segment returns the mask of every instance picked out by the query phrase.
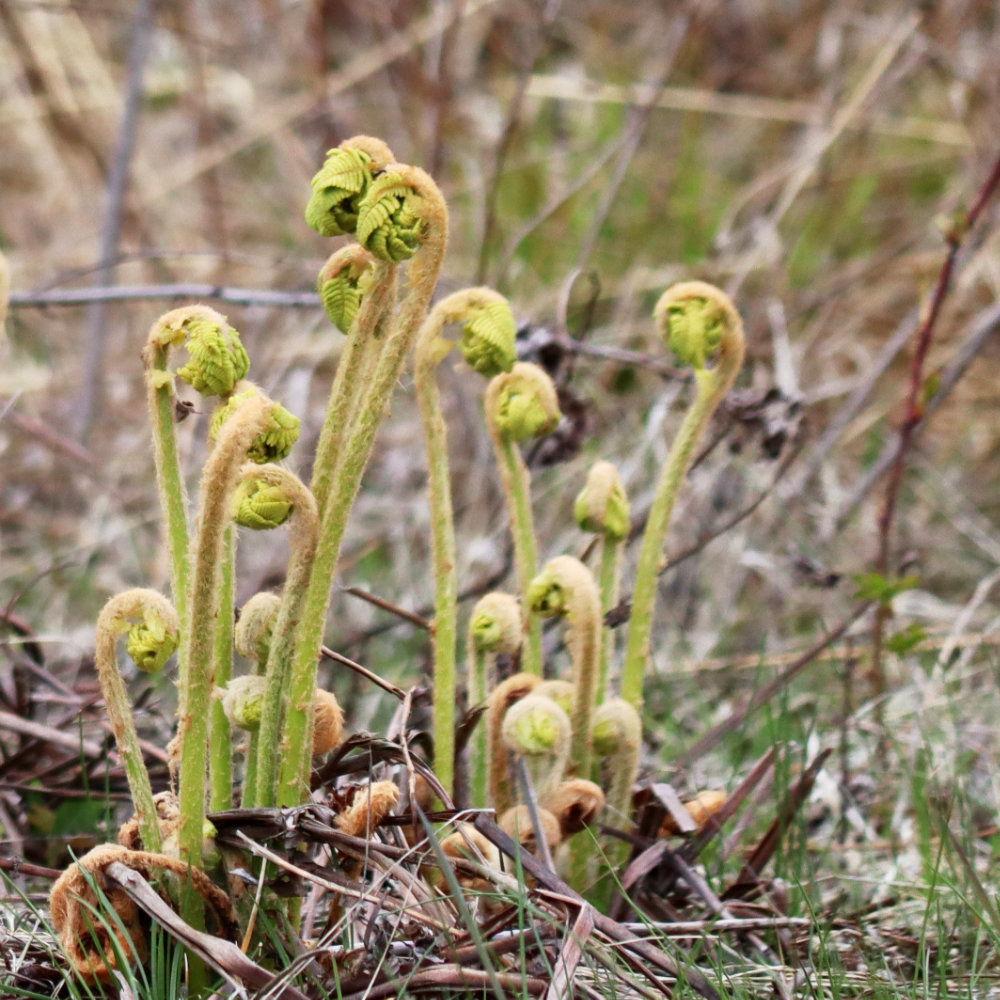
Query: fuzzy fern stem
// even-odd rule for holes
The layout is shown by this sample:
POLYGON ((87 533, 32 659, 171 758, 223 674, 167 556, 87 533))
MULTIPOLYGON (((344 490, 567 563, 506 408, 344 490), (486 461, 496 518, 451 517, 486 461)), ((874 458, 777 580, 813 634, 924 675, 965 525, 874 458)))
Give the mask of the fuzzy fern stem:
MULTIPOLYGON (((232 676, 233 656, 235 532, 230 523, 226 528, 222 544, 223 560, 220 568, 219 607, 214 636, 213 669, 213 685, 218 688, 224 688, 232 676)), ((209 735, 209 809, 213 812, 226 810, 232 807, 233 780, 230 724, 220 702, 214 698, 209 709, 211 713, 209 735)))
MULTIPOLYGON (((602 617, 598 588, 590 570, 578 560, 569 556, 560 556, 550 561, 528 588, 528 605, 532 612, 543 617, 559 616, 568 622, 567 643, 571 652, 573 691, 571 710, 572 736, 569 770, 586 780, 590 777, 592 753, 592 717, 595 704, 600 662, 602 617)), ((590 849, 585 837, 576 837, 570 842, 571 870, 574 885, 580 886, 587 879, 590 849)))
MULTIPOLYGON (((288 707, 302 701, 292 669, 296 628, 299 624, 318 536, 318 517, 314 496, 291 471, 278 466, 244 467, 243 475, 268 494, 279 495, 289 514, 289 559, 284 590, 270 631, 264 673, 266 685, 259 730, 256 741, 257 751, 255 784, 252 801, 254 805, 266 806, 290 804, 280 801, 284 770, 300 778, 302 770, 303 743, 311 746, 312 706, 311 688, 308 700, 308 712, 294 712, 288 707)), ((308 755, 306 761, 306 781, 308 777, 308 755)))
POLYGON ((341 322, 348 323, 346 345, 337 366, 316 451, 310 484, 320 515, 324 512, 331 485, 337 469, 343 444, 349 432, 365 387, 371 376, 373 367, 385 343, 386 333, 396 296, 396 264, 378 260, 356 243, 335 252, 321 271, 320 278, 325 302, 335 298, 341 306, 341 322), (343 302, 356 294, 353 316, 350 309, 343 310, 343 302))
POLYGON ((205 792, 208 732, 208 706, 213 695, 212 660, 224 537, 231 516, 229 506, 241 467, 255 439, 269 429, 276 404, 262 396, 252 394, 242 401, 233 414, 222 426, 215 446, 207 460, 201 481, 189 596, 190 624, 182 639, 183 661, 187 671, 182 675, 178 714, 179 798, 179 846, 182 859, 196 867, 201 866, 205 816, 205 792))
POLYGON ((461 347, 464 358, 478 371, 489 376, 510 370, 515 360, 514 344, 516 329, 509 305, 502 296, 488 288, 474 288, 454 293, 435 305, 419 330, 415 347, 414 376, 428 460, 428 488, 435 597, 433 632, 434 665, 433 670, 434 770, 445 791, 451 796, 454 782, 457 619, 457 579, 455 534, 448 457, 447 432, 435 375, 437 367, 453 349, 453 343, 442 336, 447 324, 463 323, 461 347))
POLYGON ((175 406, 174 375, 167 369, 171 347, 184 345, 189 349, 190 359, 176 374, 203 395, 228 395, 249 370, 249 361, 236 332, 222 315, 207 306, 195 305, 172 310, 159 318, 150 329, 143 352, 147 397, 153 433, 153 444, 158 493, 166 525, 171 571, 171 592, 183 633, 188 632, 189 545, 187 497, 178 456, 175 428, 175 406))
MULTIPOLYGON (((626 832, 631 828, 631 814, 632 792, 638 773, 642 734, 641 720, 635 707, 622 698, 612 698, 600 705, 593 717, 593 745, 596 756, 603 764, 606 777, 607 801, 611 813, 610 825, 626 832)), ((629 843, 616 837, 606 848, 609 872, 618 874, 628 857, 629 843)), ((609 878, 607 892, 614 886, 609 878)))
MULTIPOLYGON (((560 414, 556 390, 550 378, 539 366, 528 363, 516 363, 510 372, 498 375, 489 384, 484 402, 487 426, 498 466, 503 490, 507 501, 508 519, 514 547, 514 555, 519 591, 523 600, 537 571, 537 554, 530 494, 530 475, 517 445, 520 441, 550 433, 558 425, 560 414)), ((526 637, 521 664, 523 671, 542 676, 541 627, 537 617, 526 614, 524 618, 526 637)))
MULTIPOLYGON (((267 592, 261 592, 253 596, 242 606, 234 634, 234 642, 237 652, 253 663, 252 676, 259 677, 262 682, 268 656, 270 643, 281 602, 279 595, 267 592)), ((248 730, 240 807, 248 807, 252 801, 256 790, 259 722, 253 729, 248 730)))
MULTIPOLYGON (((390 395, 432 296, 446 250, 448 225, 446 204, 433 180, 419 168, 395 164, 374 180, 360 206, 357 227, 358 240, 382 260, 396 262, 414 254, 407 273, 407 290, 363 397, 357 400, 357 411, 342 449, 321 520, 319 539, 295 639, 292 673, 304 691, 314 687, 331 586, 346 525, 366 465, 390 395)), ((289 711, 309 711, 309 704, 292 704, 289 711)), ((296 775, 295 793, 300 801, 304 790, 296 775)))
MULTIPOLYGON (((602 616, 618 603, 621 562, 624 542, 629 532, 629 504, 615 466, 605 461, 598 461, 590 469, 585 487, 577 497, 574 506, 574 517, 581 528, 598 534, 600 538, 600 553, 598 577, 602 616)), ((606 694, 608 673, 614 652, 614 630, 604 628, 603 634, 599 676, 596 693, 596 703, 600 705, 606 694)))
MULTIPOLYGON (((152 790, 135 727, 127 692, 116 662, 115 648, 118 637, 133 628, 132 620, 141 621, 143 655, 132 655, 139 669, 150 671, 159 670, 177 646, 179 624, 176 611, 168 600, 156 591, 147 589, 132 589, 109 600, 98 617, 96 629, 95 663, 112 730, 131 793, 143 848, 151 852, 160 852, 161 838, 152 790)), ((130 649, 135 653, 134 636, 130 631, 130 649)))
MULTIPOLYGON (((474 607, 468 624, 467 659, 470 709, 485 709, 494 679, 496 657, 502 654, 513 655, 520 649, 523 637, 521 611, 516 598, 508 594, 493 591, 481 598, 474 607)), ((488 808, 488 738, 486 721, 480 720, 472 733, 469 744, 469 773, 470 803, 473 808, 488 808)))
POLYGON ((744 355, 743 323, 728 296, 713 286, 703 282, 687 282, 673 286, 662 295, 654 311, 654 316, 661 333, 681 360, 695 368, 695 395, 674 441, 659 480, 643 536, 636 573, 620 695, 641 711, 643 680, 649 656, 655 598, 665 539, 677 495, 708 422, 738 374, 744 355), (713 362, 711 369, 704 366, 710 358, 713 362))

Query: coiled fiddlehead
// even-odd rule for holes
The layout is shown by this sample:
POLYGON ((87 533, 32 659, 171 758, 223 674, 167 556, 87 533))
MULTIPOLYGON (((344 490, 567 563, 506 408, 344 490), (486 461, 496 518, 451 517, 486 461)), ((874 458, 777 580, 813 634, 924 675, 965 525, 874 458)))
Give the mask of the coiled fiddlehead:
POLYGON ((269 530, 279 527, 285 523, 291 515, 294 508, 294 502, 282 485, 267 482, 264 478, 256 475, 255 470, 251 475, 240 482, 233 496, 233 518, 238 525, 253 530, 269 530))
POLYGON ((262 673, 266 662, 276 618, 280 605, 280 596, 270 592, 259 592, 247 600, 241 608, 234 635, 235 646, 238 653, 254 663, 254 673, 262 673))
MULTIPOLYGON (((288 456, 300 433, 300 420, 279 404, 272 401, 270 419, 251 442, 247 457, 250 461, 261 465, 280 461, 288 456)), ((260 389, 249 383, 242 383, 237 393, 231 397, 213 413, 210 423, 209 433, 211 442, 216 441, 224 424, 252 396, 261 396, 260 389)))
POLYGON ((436 304, 420 328, 415 345, 415 380, 428 460, 428 490, 435 589, 433 697, 434 711, 434 769, 446 792, 451 795, 454 777, 454 725, 456 684, 455 671, 457 632, 457 559, 447 444, 447 432, 435 376, 436 367, 455 346, 442 335, 447 324, 462 323, 461 352, 476 369, 492 375, 514 365, 515 324, 507 300, 489 288, 474 288, 452 294, 436 304))
MULTIPOLYGON (((513 655, 520 649, 523 638, 522 618, 518 601, 511 595, 494 591, 483 596, 474 607, 468 625, 467 660, 469 675, 469 708, 480 709, 486 705, 489 690, 495 679, 494 663, 497 655, 513 655)), ((477 808, 487 808, 488 777, 487 724, 481 720, 471 735, 469 745, 469 780, 472 805, 477 808)))
POLYGON ((351 244, 334 252, 323 265, 317 277, 317 289, 329 320, 344 333, 348 334, 356 317, 361 304, 372 283, 377 259, 358 244, 351 244))
POLYGON ((137 664, 146 669, 162 667, 177 645, 179 625, 177 614, 170 602, 155 590, 133 588, 109 600, 98 617, 96 630, 95 663, 119 755, 129 784, 143 845, 147 850, 160 851, 160 834, 153 794, 134 723, 126 689, 116 664, 115 651, 116 640, 123 632, 129 632, 129 639, 138 655, 137 664))
POLYGON ((551 699, 532 693, 512 705, 505 714, 502 725, 502 736, 507 749, 519 755, 524 761, 538 800, 543 804, 562 779, 570 747, 571 727, 568 715, 551 699))
MULTIPOLYGON (((620 570, 624 542, 628 537, 630 525, 628 500, 615 466, 605 461, 598 461, 590 469, 585 486, 576 499, 574 506, 574 516, 580 528, 600 535, 600 556, 598 576, 602 615, 606 615, 619 602, 620 570)), ((598 705, 605 698, 607 678, 614 651, 614 630, 604 629, 599 676, 596 693, 598 705)))
POLYGON ((731 300, 720 290, 705 282, 686 282, 670 287, 660 298, 654 310, 654 318, 660 333, 682 360, 694 365, 695 393, 661 473, 643 537, 637 566, 620 694, 637 708, 641 708, 643 678, 648 660, 657 582, 665 539, 678 492, 691 462, 695 448, 714 412, 737 376, 743 361, 744 341, 742 321, 731 300))
MULTIPOLYGON (((320 534, 294 648, 293 676, 305 676, 305 671, 315 671, 322 641, 331 585, 347 521, 388 400, 432 296, 447 245, 448 222, 447 205, 433 180, 421 169, 394 164, 390 172, 397 190, 406 189, 410 206, 421 216, 419 249, 408 266, 406 293, 374 366, 364 392, 355 399, 356 414, 340 446, 338 457, 330 476, 330 488, 325 498, 319 498, 321 514, 320 534)), ((358 232, 367 231, 371 224, 365 221, 373 203, 379 196, 375 190, 381 176, 372 186, 359 208, 358 232)))
POLYGON ((225 689, 220 692, 220 699, 223 710, 228 720, 233 727, 253 733, 259 730, 265 696, 266 680, 262 675, 245 675, 231 679, 225 689))
POLYGON ((371 184, 373 178, 395 159, 383 140, 367 136, 354 136, 328 152, 326 160, 311 182, 312 194, 305 210, 305 221, 321 235, 328 237, 354 233, 357 226, 359 207, 371 184))
POLYGON ((380 259, 392 263, 401 263, 412 258, 423 243, 423 232, 427 222, 407 173, 393 166, 373 181, 360 207, 356 232, 359 243, 380 259))
POLYGON ((183 632, 187 631, 187 613, 189 544, 186 489, 180 471, 175 430, 175 397, 173 376, 167 367, 171 349, 187 344, 190 348, 188 361, 177 374, 204 393, 223 396, 232 392, 237 382, 248 374, 249 361, 237 334, 224 316, 207 306, 195 305, 172 310, 159 318, 150 329, 143 352, 147 399, 151 421, 158 494, 166 525, 171 571, 171 593, 183 632))
MULTIPOLYGON (((557 394, 553 383, 543 369, 530 363, 516 363, 510 372, 497 375, 489 384, 484 402, 486 421, 496 459, 507 504, 508 519, 513 540, 519 591, 524 596, 537 571, 537 557, 530 494, 530 476, 516 444, 522 440, 550 433, 558 424, 560 417, 557 394)), ((522 667, 527 672, 541 675, 541 634, 539 621, 526 615, 524 624, 527 641, 522 654, 522 667)))

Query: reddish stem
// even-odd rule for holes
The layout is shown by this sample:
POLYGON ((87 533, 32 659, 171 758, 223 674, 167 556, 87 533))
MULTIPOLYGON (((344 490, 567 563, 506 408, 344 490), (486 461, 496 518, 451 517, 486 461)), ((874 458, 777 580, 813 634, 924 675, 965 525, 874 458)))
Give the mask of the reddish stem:
MULTIPOLYGON (((891 534, 908 453, 923 416, 923 406, 920 400, 924 366, 931 343, 935 326, 948 291, 958 254, 966 238, 1000 184, 1000 158, 998 156, 967 214, 947 234, 948 252, 940 270, 929 307, 916 333, 916 347, 912 362, 898 449, 890 470, 883 503, 878 517, 879 547, 875 570, 883 576, 888 575, 891 534)), ((873 630, 872 676, 877 695, 885 691, 881 655, 884 625, 888 617, 888 609, 881 605, 876 614, 873 630)))

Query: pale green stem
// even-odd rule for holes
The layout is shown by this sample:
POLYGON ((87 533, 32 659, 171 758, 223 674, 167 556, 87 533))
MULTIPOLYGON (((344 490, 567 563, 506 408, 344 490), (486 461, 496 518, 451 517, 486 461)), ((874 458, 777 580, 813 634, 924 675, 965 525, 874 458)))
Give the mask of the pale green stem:
MULTIPOLYGON (((263 397, 249 397, 221 428, 217 443, 207 459, 201 479, 188 604, 191 614, 190 625, 182 637, 183 661, 188 668, 181 676, 178 733, 179 779, 179 845, 181 858, 194 866, 201 866, 204 830, 209 706, 213 687, 212 666, 225 532, 231 520, 230 505, 241 467, 254 438, 268 427, 274 404, 263 397)), ((184 910, 199 923, 203 922, 196 894, 188 893, 190 899, 184 910)))
MULTIPOLYGON (((223 558, 219 591, 219 609, 214 638, 214 688, 225 688, 232 676, 233 656, 235 532, 231 522, 226 528, 223 543, 223 558)), ((220 700, 212 698, 209 743, 209 807, 212 812, 223 811, 232 808, 232 792, 233 784, 231 727, 220 700)))
MULTIPOLYGON (((592 765, 592 719, 596 698, 601 648, 601 602, 597 585, 590 570, 573 557, 561 556, 550 561, 531 586, 528 603, 532 610, 544 614, 557 614, 568 621, 567 644, 571 654, 573 687, 570 718, 572 730, 569 767, 577 777, 589 779, 592 765)), ((587 838, 578 836, 570 841, 570 865, 577 886, 583 883, 592 852, 587 838)))
POLYGON ((620 570, 623 542, 604 533, 600 538, 600 557, 598 577, 598 583, 601 600, 602 622, 602 644, 599 677, 596 692, 596 704, 600 705, 606 697, 609 669, 614 657, 615 639, 615 630, 603 625, 603 617, 618 603, 620 587, 620 570))
MULTIPOLYGON (((480 719, 471 735, 468 746, 470 803, 473 808, 486 808, 488 803, 487 727, 485 717, 480 719)), ((478 649, 471 632, 467 644, 467 661, 469 673, 469 709, 486 706, 494 654, 478 649)))
POLYGON ((312 737, 312 701, 316 677, 305 694, 297 687, 293 667, 296 631, 302 619, 309 579, 317 544, 319 524, 315 501, 309 490, 289 473, 280 469, 264 469, 252 473, 258 478, 270 479, 275 484, 282 483, 294 506, 291 522, 290 553, 285 585, 272 633, 264 673, 267 680, 260 727, 256 735, 257 757, 253 806, 296 805, 302 801, 299 782, 295 780, 292 794, 285 786, 285 771, 294 771, 297 780, 301 775, 301 765, 292 769, 292 754, 309 753, 312 737), (303 739, 308 740, 303 751, 303 739), (307 711, 301 707, 305 700, 307 711))
MULTIPOLYGON (((246 751, 240 803, 241 808, 248 808, 252 806, 256 794, 258 749, 259 743, 259 726, 258 729, 248 732, 246 738, 246 751)), ((265 661, 254 660, 253 675, 263 676, 265 672, 265 661)))
POLYGON ((456 547, 447 448, 447 433, 435 377, 435 369, 441 358, 438 337, 442 324, 434 321, 422 329, 416 348, 415 363, 415 386, 422 419, 428 462, 428 488, 435 597, 433 628, 434 667, 433 672, 434 772, 448 795, 452 794, 454 782, 457 616, 457 586, 456 547))
POLYGON ((240 802, 241 808, 251 808, 256 793, 258 749, 259 745, 258 732, 254 731, 247 734, 245 763, 240 802))
MULTIPOLYGON (((147 345, 144 355, 147 372, 147 396, 153 432, 153 446, 158 492, 167 530, 166 536, 171 570, 171 596, 177 611, 182 635, 187 633, 188 611, 189 539, 187 515, 187 495, 180 469, 175 430, 175 411, 176 397, 171 383, 167 381, 157 387, 151 373, 167 373, 167 359, 170 347, 147 345)), ((179 653, 178 668, 182 670, 184 662, 179 653)))
POLYGON ((293 690, 305 694, 291 697, 289 714, 298 713, 304 718, 304 725, 294 728, 299 745, 296 753, 288 741, 283 758, 281 779, 282 795, 296 797, 295 805, 301 802, 308 783, 312 718, 312 699, 331 586, 347 522, 389 398, 431 298, 444 255, 448 228, 444 225, 429 227, 428 239, 409 265, 408 288, 396 321, 375 367, 370 385, 357 407, 358 411, 342 450, 320 527, 320 534, 310 576, 300 624, 296 634, 291 679, 293 690))
MULTIPOLYGON (((602 717, 611 721, 616 730, 615 747, 604 755, 605 771, 607 778, 607 803, 609 807, 609 826, 628 832, 632 827, 631 816, 632 790, 638 773, 642 733, 641 721, 635 708, 623 699, 611 699, 603 705, 594 718, 594 727, 600 727, 602 717)), ((607 863, 602 883, 598 891, 601 900, 594 900, 597 905, 608 903, 616 887, 615 875, 619 877, 630 850, 629 843, 616 837, 609 840, 604 847, 607 863)))
POLYGON ((337 367, 315 456, 310 487, 322 516, 339 459, 341 448, 358 408, 358 400, 367 382, 371 368, 384 342, 385 325, 391 317, 396 291, 396 266, 382 261, 376 264, 370 288, 363 298, 337 367))
POLYGON ((592 742, 591 720, 596 701, 596 687, 601 644, 600 621, 591 622, 588 615, 571 622, 571 632, 569 640, 573 662, 573 697, 571 707, 572 740, 571 745, 571 767, 578 777, 588 778, 591 772, 592 742))
POLYGON ((661 475, 643 536, 636 572, 627 642, 622 674, 621 696, 641 711, 643 681, 649 656, 654 606, 665 539, 678 491, 692 460, 694 451, 713 413, 724 396, 731 379, 722 377, 721 368, 695 370, 696 392, 672 446, 661 475))
MULTIPOLYGON (((530 476, 517 443, 500 436, 492 422, 488 420, 508 509, 508 519, 514 547, 514 554, 519 592, 523 600, 530 584, 537 573, 537 555, 530 495, 530 476)), ((524 618, 525 641, 521 651, 521 671, 542 676, 541 623, 538 616, 525 611, 524 618)))
POLYGON ((95 664, 120 759, 128 782, 144 849, 151 852, 160 852, 161 838, 150 781, 135 727, 127 691, 117 665, 115 648, 117 639, 128 627, 126 619, 141 615, 145 607, 153 600, 155 608, 169 607, 169 602, 155 591, 131 590, 113 598, 107 603, 99 616, 96 629, 95 664))

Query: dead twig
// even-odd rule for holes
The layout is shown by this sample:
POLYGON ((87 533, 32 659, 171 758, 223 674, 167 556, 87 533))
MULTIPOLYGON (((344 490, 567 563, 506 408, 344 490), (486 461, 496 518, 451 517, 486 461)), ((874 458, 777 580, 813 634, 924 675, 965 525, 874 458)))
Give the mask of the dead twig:
POLYGON ((675 759, 677 767, 686 767, 719 744, 726 735, 741 726, 748 716, 769 700, 830 645, 847 632, 851 625, 871 607, 871 602, 863 602, 855 606, 849 615, 772 680, 753 695, 747 704, 731 713, 728 718, 701 737, 692 747, 675 759))
MULTIPOLYGON (((143 81, 145 66, 150 48, 153 0, 139 0, 132 14, 132 33, 126 61, 125 100, 115 148, 112 155, 107 186, 107 208, 101 235, 97 281, 99 288, 109 285, 121 235, 129 170, 136 138, 138 121, 144 98, 143 81)), ((103 379, 103 360, 107 330, 105 300, 95 300, 88 307, 82 379, 83 384, 77 403, 80 440, 85 442, 100 408, 103 379)))
POLYGON ((182 298, 197 299, 209 299, 237 304, 295 308, 321 309, 320 297, 314 292, 298 292, 239 288, 231 286, 191 283, 103 287, 11 294, 10 308, 70 306, 86 305, 94 302, 139 301, 182 298))
MULTIPOLYGON (((951 360, 942 370, 938 388, 924 406, 918 422, 914 425, 911 446, 915 443, 919 433, 946 400, 989 339, 1000 329, 1000 303, 993 305, 980 314, 973 326, 972 331, 951 360)), ((834 533, 840 530, 890 467, 896 461, 902 445, 901 433, 896 433, 883 447, 879 455, 868 471, 859 481, 838 512, 832 526, 834 533)), ((822 539, 829 542, 829 536, 822 539)))
POLYGON ((101 758, 105 756, 105 750, 102 745, 91 741, 80 739, 77 735, 4 712, 0 712, 0 728, 26 735, 32 738, 74 750, 79 750, 84 756, 92 758, 101 758))
POLYGON ((733 887, 723 894, 723 899, 730 899, 740 896, 740 887, 745 887, 748 883, 757 884, 760 874, 769 862, 780 841, 781 837, 790 824, 796 813, 811 791, 820 770, 832 752, 832 748, 827 748, 820 753, 807 767, 795 785, 787 795, 777 815, 754 850, 747 859, 733 887))
POLYGON ((510 858, 517 858, 523 869, 543 887, 560 898, 591 909, 595 930, 606 936, 624 953, 632 952, 634 958, 643 960, 636 965, 658 989, 667 994, 666 986, 655 974, 654 970, 664 972, 676 980, 683 978, 692 989, 707 1000, 718 1000, 718 993, 701 973, 691 965, 685 966, 682 974, 674 961, 661 947, 642 939, 637 939, 634 933, 617 922, 595 910, 578 894, 534 857, 521 849, 517 843, 484 814, 480 813, 474 821, 474 826, 510 858))
MULTIPOLYGON (((939 315, 950 288, 957 257, 967 237, 1000 184, 1000 156, 998 156, 972 204, 963 217, 955 221, 946 234, 948 250, 938 275, 933 294, 923 320, 915 335, 915 347, 897 447, 890 469, 883 501, 878 517, 878 549, 874 570, 884 578, 889 574, 892 529, 908 453, 925 414, 925 406, 921 398, 924 381, 924 368, 939 315)), ((884 628, 892 609, 887 602, 880 602, 873 621, 871 675, 873 693, 879 703, 886 686, 882 656, 884 628)))
POLYGON ((108 878, 118 884, 132 900, 172 937, 229 979, 236 979, 256 989, 266 989, 275 1000, 308 1000, 307 996, 295 987, 281 982, 278 978, 249 959, 235 944, 193 929, 180 918, 156 893, 139 873, 117 861, 109 864, 103 872, 108 878))

